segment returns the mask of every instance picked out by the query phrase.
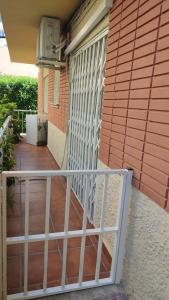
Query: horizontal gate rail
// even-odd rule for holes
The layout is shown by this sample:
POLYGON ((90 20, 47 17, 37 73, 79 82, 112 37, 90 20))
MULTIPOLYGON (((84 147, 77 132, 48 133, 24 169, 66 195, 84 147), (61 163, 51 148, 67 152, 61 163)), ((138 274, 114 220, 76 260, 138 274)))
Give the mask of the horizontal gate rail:
POLYGON ((126 169, 102 170, 66 170, 24 171, 10 171, 2 173, 2 187, 3 191, 2 195, 3 235, 3 258, 4 262, 3 269, 3 300, 35 299, 40 297, 53 295, 66 292, 106 285, 120 283, 125 245, 125 238, 128 219, 129 197, 129 192, 131 184, 132 175, 132 171, 126 169), (25 203, 24 235, 12 237, 7 237, 6 228, 6 211, 7 177, 21 178, 25 185, 25 203), (44 233, 38 234, 29 234, 29 228, 30 224, 29 215, 29 195, 31 188, 30 182, 33 178, 46 178, 45 211, 45 222, 44 233), (23 243, 24 249, 23 292, 11 295, 7 295, 7 268, 6 261, 8 245, 17 245, 23 243), (62 176, 66 177, 66 192, 65 207, 64 230, 61 232, 50 232, 50 228, 49 224, 50 220, 51 192, 51 179, 55 176, 62 176), (44 252, 43 289, 29 291, 28 273, 29 267, 29 252, 28 254, 29 244, 38 242, 44 242, 44 252), (81 229, 75 230, 69 230, 69 221, 71 198, 73 176, 84 176, 84 200, 81 229), (61 286, 48 287, 48 266, 49 240, 63 240, 63 252, 61 272, 61 286), (92 176, 103 176, 104 180, 102 185, 103 189, 101 195, 100 221, 98 225, 91 228, 87 228, 88 220, 87 214, 90 202, 90 184, 92 176), (108 187, 111 175, 121 175, 121 185, 118 210, 116 222, 114 226, 106 226, 106 212, 108 209, 108 187), (79 265, 79 273, 77 279, 77 283, 70 284, 66 283, 68 247, 69 238, 81 237, 79 265), (95 279, 88 281, 83 281, 84 272, 85 250, 86 238, 92 236, 98 236, 98 243, 96 256, 95 279), (110 276, 104 278, 100 278, 100 270, 102 255, 102 250, 104 239, 104 234, 113 234, 116 238, 116 243, 112 247, 113 258, 111 264, 110 276))
POLYGON ((98 283, 94 280, 88 281, 83 282, 80 286, 79 283, 65 285, 64 288, 62 286, 54 287, 47 288, 45 292, 44 289, 36 290, 32 291, 28 291, 27 295, 26 296, 22 293, 20 293, 13 295, 9 295, 7 298, 7 300, 14 300, 39 299, 39 297, 50 296, 57 295, 55 294, 60 294, 68 292, 81 290, 91 288, 102 286, 104 286, 112 284, 112 281, 113 280, 105 278, 107 279, 100 279, 98 283))
POLYGON ((11 237, 7 238, 7 245, 10 245, 18 243, 24 243, 27 241, 31 242, 35 242, 47 240, 49 241, 52 240, 65 238, 71 238, 85 236, 99 235, 101 233, 107 233, 116 232, 118 231, 118 227, 117 227, 113 226, 115 227, 108 227, 102 230, 98 228, 92 229, 81 230, 67 231, 67 233, 62 232, 54 233, 50 233, 46 235, 44 234, 39 234, 29 235, 26 239, 25 236, 13 237, 11 237))
POLYGON ((104 175, 106 174, 113 175, 117 174, 122 175, 126 175, 130 173, 131 171, 126 170, 128 169, 115 169, 111 170, 107 169, 106 170, 102 169, 97 169, 99 170, 56 170, 58 171, 53 170, 49 170, 27 171, 4 171, 3 173, 3 177, 19 177, 17 178, 24 177, 40 177, 64 176, 83 175, 94 175, 92 174, 99 175, 104 175))

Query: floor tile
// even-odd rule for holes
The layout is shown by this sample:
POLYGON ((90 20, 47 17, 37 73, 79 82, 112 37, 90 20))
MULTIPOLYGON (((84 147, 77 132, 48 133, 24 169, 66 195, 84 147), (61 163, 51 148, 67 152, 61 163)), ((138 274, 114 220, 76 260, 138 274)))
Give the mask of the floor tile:
MULTIPOLYGON (((35 253, 33 254, 37 253, 37 254, 39 253, 44 254, 45 243, 43 242, 32 242, 34 243, 29 243, 29 252, 30 254, 35 253)), ((59 247, 58 249, 59 246, 58 241, 49 241, 48 244, 48 250, 51 251, 55 252, 58 251, 59 247)))
POLYGON ((22 223, 22 219, 18 217, 10 217, 9 219, 8 217, 7 224, 7 236, 10 237, 18 236, 23 234, 22 223))
MULTIPOLYGON (((35 254, 29 255, 29 264, 28 277, 29 285, 35 284, 39 284, 43 283, 44 265, 44 255, 40 253, 41 254, 35 254)), ((56 280, 60 280, 61 276, 61 262, 59 252, 50 252, 48 256, 48 282, 56 280)))
POLYGON ((44 233, 45 227, 45 216, 44 214, 40 214, 38 215, 33 215, 29 216, 29 234, 40 234, 44 233))
MULTIPOLYGON (((80 248, 81 246, 81 239, 82 241, 81 237, 78 237, 74 238, 69 238, 67 243, 67 247, 70 248, 80 248)), ((62 239, 58 240, 59 248, 62 252, 63 248, 64 241, 63 239, 61 240, 62 239)), ((92 246, 92 243, 90 239, 88 238, 90 237, 86 237, 86 241, 85 245, 88 246, 92 246)))
MULTIPOLYGON (((58 167, 49 151, 46 147, 37 147, 22 143, 15 146, 15 153, 17 161, 15 169, 20 170, 26 170, 58 169, 58 167)), ((45 223, 46 178, 40 177, 36 180, 30 180, 29 207, 29 234, 39 234, 44 233, 45 223)), ((56 176, 52 178, 51 193, 51 203, 50 210, 51 214, 50 223, 50 232, 59 232, 64 230, 65 212, 66 186, 65 178, 60 176, 56 176)), ((15 180, 15 184, 11 188, 11 193, 14 197, 15 202, 14 207, 14 211, 8 208, 8 235, 13 236, 22 235, 24 231, 25 199, 25 181, 23 177, 19 180, 15 180)), ((23 290, 23 272, 24 250, 24 245, 13 245, 8 247, 7 251, 8 259, 8 288, 11 294, 23 290), (16 276, 13 279, 13 268, 16 272, 16 276)), ((35 242, 29 244, 29 270, 28 274, 29 280, 29 290, 39 289, 43 287, 44 255, 44 242, 35 242)), ((60 285, 63 254, 63 239, 48 242, 49 249, 48 262, 48 287, 51 287, 60 285)), ((81 240, 81 238, 68 238, 68 249, 66 279, 66 283, 73 283, 78 281, 81 240)), ((97 236, 86 237, 86 242, 84 262, 84 281, 94 279, 95 273, 98 238, 97 236)), ((83 210, 72 191, 71 196, 70 210, 69 231, 82 229, 83 210)), ((106 251, 102 255, 100 273, 100 278, 104 278, 108 276, 111 262, 106 251)), ((92 224, 87 221, 87 228, 93 228, 92 224)))
POLYGON ((7 248, 7 257, 14 256, 19 256, 23 253, 24 249, 22 244, 17 244, 19 245, 8 245, 7 248))
POLYGON ((22 287, 22 260, 21 256, 12 256, 7 258, 7 287, 9 290, 12 289, 17 289, 22 287))
MULTIPOLYGON (((69 277, 73 277, 78 276, 79 270, 80 252, 80 248, 70 248, 68 249, 67 264, 67 276, 69 277)), ((96 262, 96 250, 95 248, 91 246, 87 246, 85 249, 84 264, 84 275, 90 275, 95 274, 96 262)), ((106 271, 102 263, 100 269, 102 271, 106 271)))
MULTIPOLYGON (((66 281, 67 284, 78 283, 79 278, 77 277, 68 277, 66 281)), ((83 277, 83 281, 86 281, 95 280, 95 273, 94 273, 90 275, 84 275, 83 277)), ((110 277, 110 273, 108 272, 100 272, 100 274, 99 278, 102 279, 110 277)))
POLYGON ((12 217, 10 218, 17 217, 15 218, 20 217, 22 216, 22 208, 21 203, 18 202, 20 201, 16 201, 16 197, 13 197, 13 198, 8 206, 7 212, 7 216, 8 218, 12 217))

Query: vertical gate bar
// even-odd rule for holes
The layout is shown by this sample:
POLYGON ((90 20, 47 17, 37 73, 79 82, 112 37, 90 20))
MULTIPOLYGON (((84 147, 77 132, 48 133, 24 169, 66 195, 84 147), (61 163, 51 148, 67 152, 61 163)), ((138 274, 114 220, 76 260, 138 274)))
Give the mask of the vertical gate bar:
POLYGON ((95 280, 98 281, 100 272, 101 255, 102 253, 102 244, 103 234, 105 218, 105 213, 107 206, 107 194, 108 184, 109 176, 107 173, 105 176, 104 187, 103 196, 101 212, 100 226, 101 232, 99 235, 98 248, 97 252, 96 269, 95 276, 95 280))
POLYGON ((48 265, 48 236, 49 232, 50 218, 50 207, 51 189, 51 177, 47 177, 46 197, 45 220, 45 240, 44 257, 44 271, 43 284, 43 288, 45 291, 47 287, 47 283, 48 265))
POLYGON ((6 300, 7 292, 7 246, 6 242, 7 234, 7 209, 6 205, 7 201, 7 178, 3 173, 2 178, 2 244, 3 242, 2 249, 2 254, 3 258, 2 263, 2 288, 3 300, 6 300))
POLYGON ((70 176, 68 176, 67 179, 66 197, 65 215, 64 226, 64 233, 65 235, 63 247, 63 258, 62 269, 62 273, 61 284, 63 288, 65 284, 66 275, 66 271, 67 257, 67 235, 69 223, 69 213, 70 209, 71 191, 71 187, 72 177, 70 176))
POLYGON ((78 280, 80 285, 82 282, 83 277, 84 261, 85 246, 86 240, 86 236, 84 234, 86 233, 87 221, 88 202, 89 190, 89 176, 90 176, 89 174, 85 176, 86 182, 85 197, 84 204, 83 221, 82 226, 83 234, 81 242, 80 260, 79 271, 79 278, 78 280))
POLYGON ((25 185, 25 235, 24 252, 24 294, 26 295, 28 291, 28 244, 29 226, 29 191, 30 183, 29 178, 26 178, 25 183, 26 187, 25 185))
POLYGON ((129 200, 129 192, 130 192, 132 176, 133 172, 131 171, 126 170, 125 174, 123 175, 123 179, 121 185, 120 200, 119 209, 118 207, 117 223, 118 231, 116 237, 116 244, 114 250, 114 262, 112 265, 111 272, 111 276, 112 282, 117 284, 120 283, 121 278, 122 266, 123 259, 124 255, 125 245, 125 241, 126 229, 128 220, 129 200))

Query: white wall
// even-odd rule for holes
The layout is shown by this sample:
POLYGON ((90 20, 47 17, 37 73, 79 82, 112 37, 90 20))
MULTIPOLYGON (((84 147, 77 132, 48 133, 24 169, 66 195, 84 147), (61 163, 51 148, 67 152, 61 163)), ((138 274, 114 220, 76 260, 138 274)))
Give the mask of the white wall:
POLYGON ((66 153, 65 148, 66 134, 65 134, 59 129, 50 122, 48 122, 48 147, 54 158, 59 166, 59 167, 66 168, 66 153), (65 157, 64 155, 65 153, 65 157), (63 158, 64 156, 64 160, 63 158))
MULTIPOLYGON (((122 283, 130 297, 130 300, 169 300, 169 214, 144 194, 133 187, 132 186, 131 195, 131 203, 127 233, 126 248, 126 253, 123 268, 123 278, 122 283)), ((108 188, 109 197, 111 197, 111 202, 108 211, 107 210, 106 224, 111 224, 114 222, 116 214, 119 192, 120 176, 116 176, 111 182, 108 188), (112 199, 112 193, 113 195, 113 202, 112 199)), ((104 241, 109 250, 114 241, 113 237, 111 237, 104 241)), ((104 164, 99 161, 98 168, 107 168, 104 164)), ((104 183, 100 184, 99 194, 104 183)), ((99 215, 99 207, 98 205, 97 210, 99 215)))
POLYGON ((145 195, 134 188, 133 187, 131 197, 131 207, 126 248, 126 253, 124 269, 124 284, 128 292, 135 296, 130 299, 142 300, 140 299, 149 300, 169 300, 169 214, 166 212, 159 206, 145 195))

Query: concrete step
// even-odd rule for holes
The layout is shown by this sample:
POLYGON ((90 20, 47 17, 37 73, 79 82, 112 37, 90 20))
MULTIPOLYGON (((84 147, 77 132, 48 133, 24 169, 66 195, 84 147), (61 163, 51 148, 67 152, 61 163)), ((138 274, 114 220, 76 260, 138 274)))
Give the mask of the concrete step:
POLYGON ((130 300, 129 298, 124 292, 121 286, 119 285, 115 285, 117 286, 109 285, 111 286, 106 286, 88 289, 79 291, 66 293, 64 294, 59 294, 54 296, 39 298, 35 300, 130 300))

